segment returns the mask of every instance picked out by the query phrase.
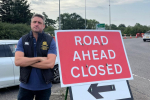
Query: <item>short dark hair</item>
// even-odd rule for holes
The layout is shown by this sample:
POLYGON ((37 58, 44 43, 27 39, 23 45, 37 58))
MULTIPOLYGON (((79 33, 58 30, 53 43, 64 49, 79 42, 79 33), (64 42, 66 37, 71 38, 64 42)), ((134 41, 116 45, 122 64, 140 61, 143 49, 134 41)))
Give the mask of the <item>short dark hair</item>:
POLYGON ((31 19, 31 22, 34 17, 39 17, 43 19, 44 25, 45 23, 45 17, 40 14, 34 14, 31 19))

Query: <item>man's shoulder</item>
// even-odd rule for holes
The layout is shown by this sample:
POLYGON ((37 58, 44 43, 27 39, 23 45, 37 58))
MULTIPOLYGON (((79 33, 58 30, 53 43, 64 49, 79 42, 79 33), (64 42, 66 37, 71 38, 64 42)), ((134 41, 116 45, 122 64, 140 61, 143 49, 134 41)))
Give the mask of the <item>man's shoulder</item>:
POLYGON ((51 42, 53 39, 53 37, 45 33, 44 32, 44 37, 47 41, 51 42))
POLYGON ((52 38, 52 36, 48 34, 44 33, 44 36, 50 38, 52 38))
POLYGON ((30 38, 30 33, 26 34, 22 36, 22 41, 23 41, 30 38))
POLYGON ((25 34, 21 37, 24 37, 30 34, 28 33, 29 34, 25 34))
POLYGON ((24 34, 22 37, 30 36, 30 33, 26 33, 28 34, 24 34))

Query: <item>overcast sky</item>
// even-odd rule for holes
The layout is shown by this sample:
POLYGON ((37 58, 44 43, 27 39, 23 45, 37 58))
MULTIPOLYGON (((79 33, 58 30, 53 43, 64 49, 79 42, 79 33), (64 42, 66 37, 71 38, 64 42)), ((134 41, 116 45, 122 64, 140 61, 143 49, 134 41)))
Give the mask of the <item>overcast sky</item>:
MULTIPOLYGON (((133 26, 137 23, 141 23, 139 24, 144 25, 150 26, 150 0, 110 0, 111 14, 111 23, 117 25, 117 26, 120 24, 124 24, 127 26, 133 26)), ((109 0, 86 0, 86 18, 89 19, 94 19, 100 22, 100 23, 104 23, 109 24, 109 0)), ((50 19, 56 20, 56 19, 59 15, 59 0, 28 0, 28 1, 30 4, 30 9, 32 9, 32 12, 38 13, 42 14, 42 12, 45 12, 48 16, 50 19)), ((74 13, 74 12, 85 18, 85 0, 60 0, 60 8, 61 14, 66 13, 74 13)))

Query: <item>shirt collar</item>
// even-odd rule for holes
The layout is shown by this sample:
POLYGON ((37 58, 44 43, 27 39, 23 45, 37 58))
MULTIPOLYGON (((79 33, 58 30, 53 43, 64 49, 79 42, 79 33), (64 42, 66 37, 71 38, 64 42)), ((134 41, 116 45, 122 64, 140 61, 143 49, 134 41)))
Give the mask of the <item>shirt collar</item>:
MULTIPOLYGON (((43 33, 38 33, 38 40, 40 37, 41 39, 44 33, 44 31, 41 32, 43 33)), ((33 34, 31 30, 30 32, 29 35, 30 33, 30 38, 33 38, 33 34)))

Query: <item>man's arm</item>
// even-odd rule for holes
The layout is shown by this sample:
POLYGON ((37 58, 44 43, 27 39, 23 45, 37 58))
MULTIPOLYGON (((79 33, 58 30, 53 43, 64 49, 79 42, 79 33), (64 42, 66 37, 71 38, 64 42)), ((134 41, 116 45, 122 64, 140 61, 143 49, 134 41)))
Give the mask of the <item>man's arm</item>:
POLYGON ((47 59, 41 62, 36 63, 30 66, 41 69, 46 69, 53 68, 55 63, 56 57, 56 55, 54 54, 48 54, 47 59))
POLYGON ((45 58, 43 57, 35 57, 31 58, 27 57, 24 57, 24 52, 18 51, 16 51, 15 54, 15 65, 18 66, 25 67, 30 66, 35 63, 41 61, 45 60, 45 58))
POLYGON ((32 58, 24 57, 24 52, 22 40, 22 37, 21 37, 18 42, 15 54, 15 65, 18 66, 25 67, 37 62, 40 61, 40 58, 32 58))

